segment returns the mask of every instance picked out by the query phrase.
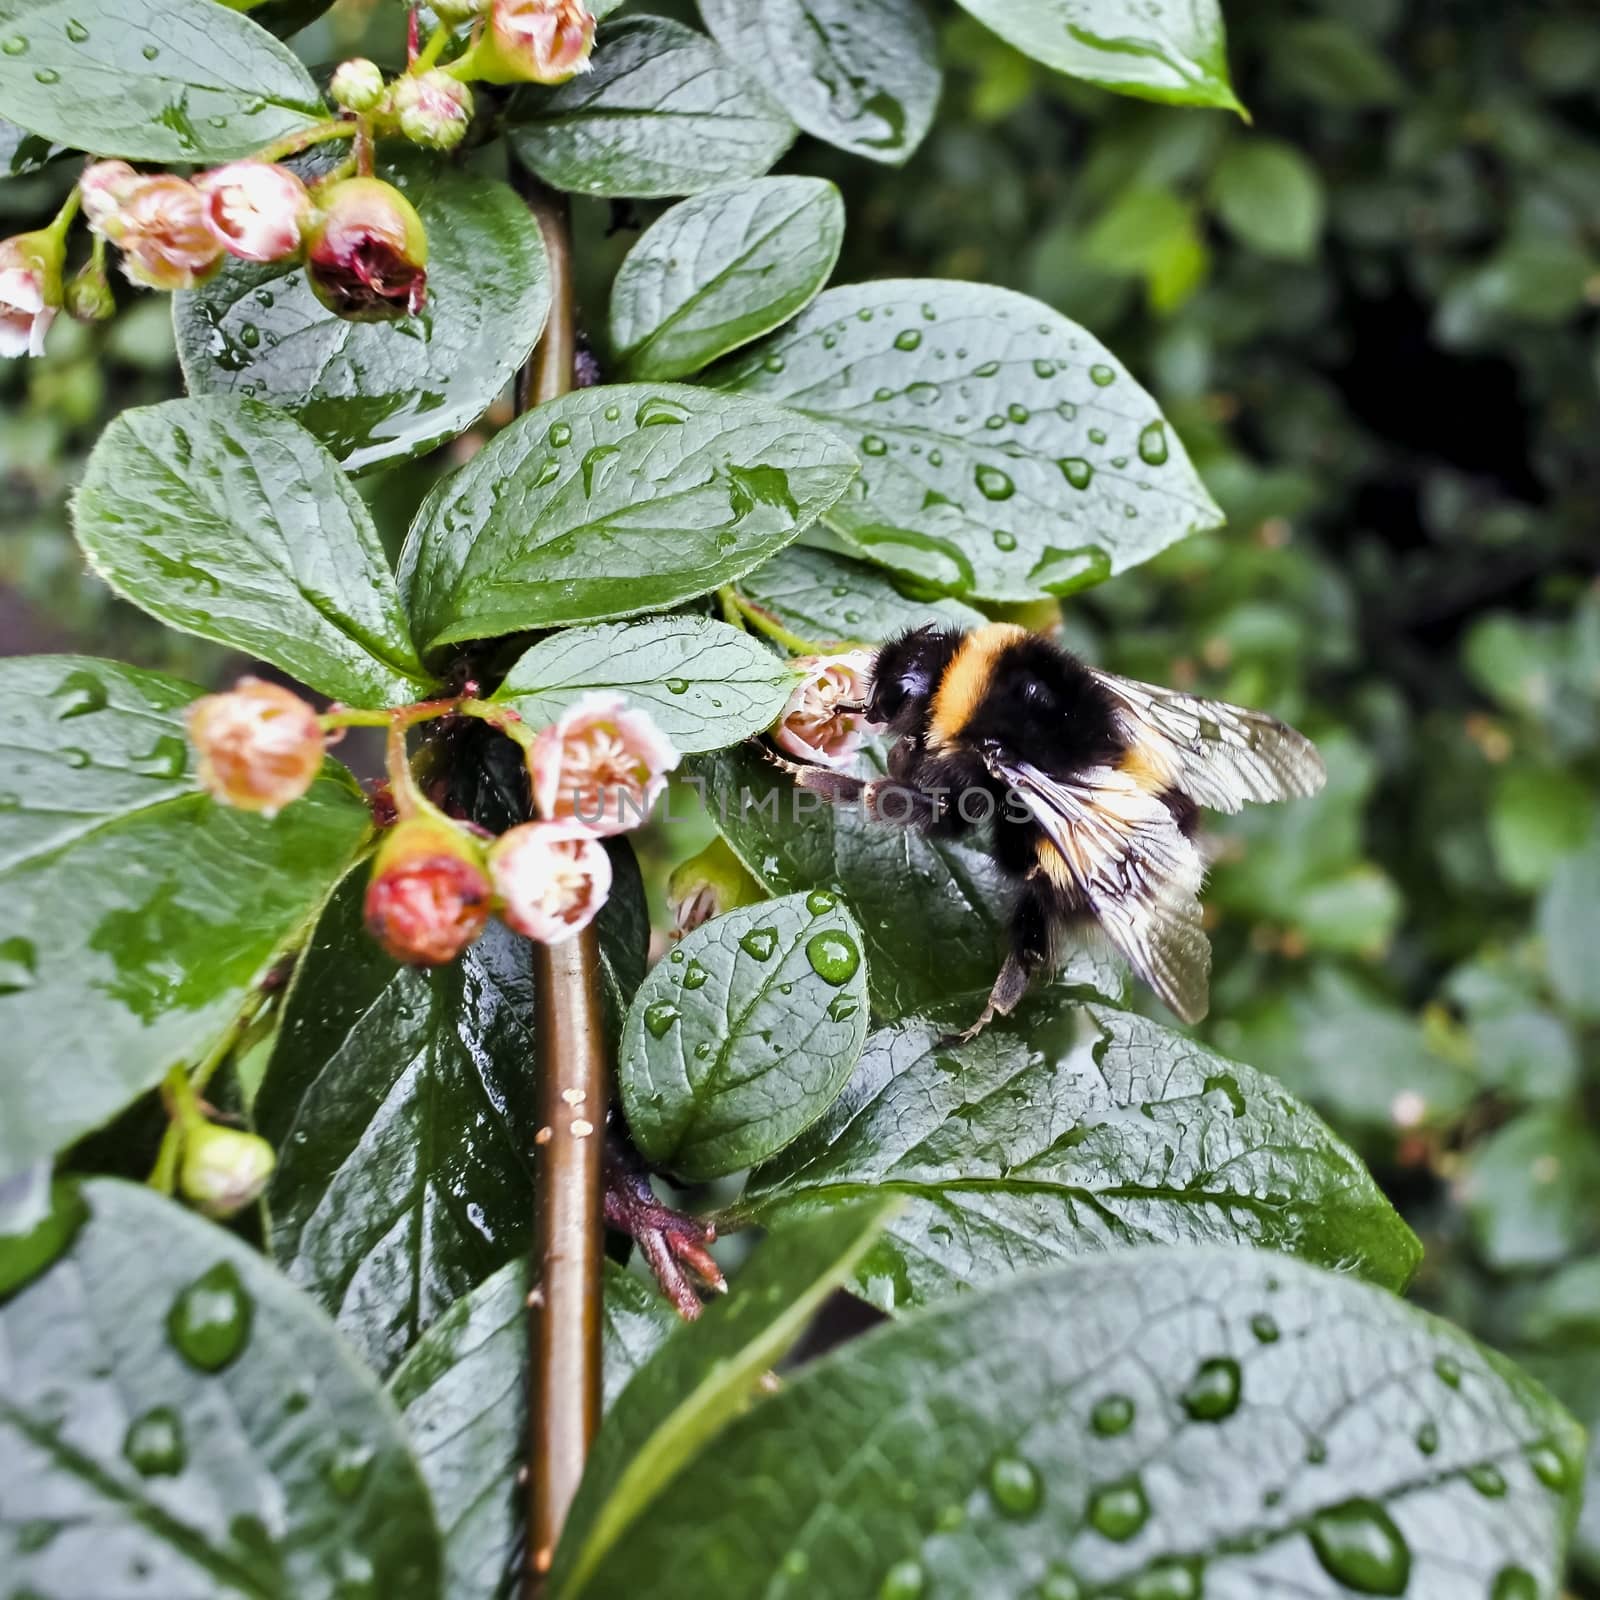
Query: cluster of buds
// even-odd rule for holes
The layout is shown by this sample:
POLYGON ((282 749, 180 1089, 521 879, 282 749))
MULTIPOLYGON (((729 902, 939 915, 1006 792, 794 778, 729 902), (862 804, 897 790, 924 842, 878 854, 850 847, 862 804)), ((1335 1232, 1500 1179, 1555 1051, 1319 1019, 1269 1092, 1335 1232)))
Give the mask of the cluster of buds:
POLYGON ((228 256, 255 263, 286 262, 304 258, 310 285, 324 305, 342 317, 364 321, 416 312, 423 305, 427 254, 426 232, 413 206, 391 185, 372 177, 350 178, 311 190, 283 165, 247 159, 205 172, 190 180, 167 174, 142 174, 121 160, 98 162, 87 168, 78 187, 90 229, 122 250, 125 271, 134 282, 159 290, 190 289, 210 277, 228 256))
MULTIPOLYGON (((612 874, 603 840, 642 823, 661 793, 679 755, 647 716, 613 695, 590 695, 538 735, 523 738, 538 820, 518 826, 486 845, 475 831, 426 805, 413 792, 408 771, 390 771, 400 815, 376 853, 364 907, 368 930, 392 957, 407 964, 429 966, 451 962, 482 933, 492 913, 529 938, 551 945, 570 939, 591 922, 609 896, 612 874)), ((325 718, 288 689, 246 677, 230 692, 202 697, 189 709, 188 724, 202 786, 225 804, 270 815, 307 792, 320 767, 330 725, 339 724, 338 714, 325 718)), ((414 708, 435 715, 451 707, 516 725, 514 716, 468 699, 414 708)))
POLYGON ((770 733, 776 745, 796 759, 839 771, 853 764, 865 739, 878 729, 867 719, 865 710, 870 692, 874 653, 869 650, 856 650, 840 654, 800 656, 791 664, 803 674, 770 733))

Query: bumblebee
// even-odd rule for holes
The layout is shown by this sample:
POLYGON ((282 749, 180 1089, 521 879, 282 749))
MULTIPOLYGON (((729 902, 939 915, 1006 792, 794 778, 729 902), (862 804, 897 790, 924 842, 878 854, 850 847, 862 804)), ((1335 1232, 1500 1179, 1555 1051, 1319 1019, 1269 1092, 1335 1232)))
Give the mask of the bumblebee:
POLYGON ((1200 918, 1204 864, 1194 837, 1201 808, 1234 814, 1245 803, 1311 796, 1324 785, 1325 767, 1311 742, 1270 715, 1125 679, 1088 666, 1047 639, 1013 624, 992 623, 970 631, 925 625, 885 643, 876 654, 865 714, 895 737, 886 778, 873 781, 811 767, 792 768, 800 785, 837 803, 860 803, 877 820, 957 837, 991 819, 996 862, 1020 886, 1011 921, 1011 948, 982 1014, 966 1038, 1015 1008, 1037 974, 1055 969, 1068 936, 1091 921, 1169 1008, 1188 1023, 1207 1012, 1211 949, 1200 918))

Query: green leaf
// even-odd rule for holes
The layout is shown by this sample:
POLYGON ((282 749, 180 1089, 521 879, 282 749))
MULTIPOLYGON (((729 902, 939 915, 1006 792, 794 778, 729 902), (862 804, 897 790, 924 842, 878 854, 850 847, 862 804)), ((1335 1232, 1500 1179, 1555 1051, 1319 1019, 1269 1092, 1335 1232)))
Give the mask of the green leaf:
POLYGON ((1600 986, 1594 982, 1594 953, 1600 949, 1600 830, 1581 851, 1563 859, 1537 904, 1536 927, 1544 943, 1545 961, 1552 989, 1564 1007, 1576 1020, 1600 1021, 1600 986))
POLYGON ((730 56, 751 73, 804 131, 855 155, 890 164, 904 163, 922 142, 931 123, 941 84, 935 31, 915 0, 699 0, 699 10, 709 30, 730 56))
POLYGON ((0 1299, 36 1277, 67 1248, 88 1212, 75 1183, 53 1177, 51 1162, 40 1161, 0 1183, 0 1299))
POLYGON ((7 1041, 7 1064, 0 1072, 0 1175, 53 1153, 97 1126, 157 1082, 175 1062, 198 1060, 217 1044, 282 949, 297 937, 368 836, 370 813, 347 773, 330 763, 307 796, 271 819, 222 807, 197 789, 182 714, 198 690, 172 679, 87 657, 14 658, 0 664, 0 700, 9 710, 4 746, 6 826, 0 852, 0 894, 9 909, 0 948, 0 1032, 7 1041))
POLYGON ((752 1176, 738 1209, 764 1225, 878 1193, 899 1193, 909 1202, 858 1269, 856 1289, 880 1309, 899 1312, 1028 1269, 1136 1243, 1238 1243, 1282 1251, 1402 1289, 1420 1258, 1420 1246, 1357 1158, 1318 1118, 1269 1079, 1144 1018, 1046 995, 965 1045, 951 1046, 939 1026, 912 1020, 873 1034, 847 1088, 820 1122, 752 1176))
POLYGON ((784 659, 742 631, 709 618, 679 616, 566 630, 542 640, 517 660, 494 699, 508 702, 534 727, 550 724, 587 693, 618 692, 647 712, 680 753, 690 753, 726 747, 772 725, 798 678, 784 659))
POLYGON ((1329 17, 1304 20, 1283 20, 1266 35, 1273 74, 1282 89, 1293 96, 1327 106, 1353 110, 1392 105, 1406 98, 1406 85, 1388 58, 1346 21, 1329 17))
MULTIPOLYGON (((254 1112, 257 1127, 279 1150, 279 1162, 267 1195, 271 1252, 285 1272, 324 1306, 372 1366, 387 1371, 453 1303, 525 1247, 531 1218, 534 1105, 528 1075, 536 1054, 531 946, 496 921, 456 964, 425 970, 397 967, 363 931, 364 872, 357 872, 333 896, 299 965, 254 1112)), ((602 948, 615 950, 619 914, 625 932, 632 918, 625 896, 601 918, 602 948)))
POLYGON ((667 1339, 623 1392, 598 1434, 556 1553, 550 1591, 569 1600, 586 1591, 604 1594, 618 1592, 587 1581, 609 1553, 628 1544, 654 1499, 755 1399, 771 1368, 798 1339, 825 1298, 850 1276, 893 1208, 881 1203, 847 1208, 769 1236, 737 1278, 730 1298, 712 1304, 698 1322, 667 1339))
POLYGON ((1596 1218, 1600 1208, 1600 1144, 1591 1129, 1561 1109, 1528 1112, 1500 1128, 1472 1149, 1460 1181, 1463 1201, 1482 1255, 1495 1269, 1509 1270, 1554 1264, 1600 1242, 1596 1218))
POLYGON ((1221 220, 1240 241, 1261 254, 1293 260, 1308 260, 1316 250, 1324 226, 1325 198, 1321 179, 1312 163, 1291 145, 1278 140, 1252 139, 1232 143, 1219 166, 1213 181, 1214 198, 1221 220))
POLYGON ((631 1132, 645 1158, 687 1179, 708 1179, 749 1167, 780 1149, 820 1116, 844 1087, 865 1041, 867 977, 858 926, 833 894, 820 890, 734 909, 692 931, 651 971, 635 996, 624 1029, 616 1076, 631 1132))
POLYGON ((263 658, 334 699, 365 707, 384 707, 417 699, 428 680, 413 647, 392 572, 366 507, 333 458, 302 427, 267 405, 214 396, 123 411, 109 424, 94 448, 75 505, 76 536, 96 571, 117 592, 170 625, 263 658))
POLYGON ((1565 769, 1534 765, 1507 766, 1497 782, 1488 820, 1490 833, 1500 871, 1509 884, 1523 890, 1538 890, 1551 881, 1564 857, 1581 849, 1592 831, 1597 812, 1593 787, 1565 769))
POLYGON ((525 91, 513 102, 510 139, 519 157, 545 181, 560 189, 595 196, 649 198, 680 196, 763 174, 783 155, 795 137, 795 127, 758 85, 706 38, 668 19, 640 15, 610 26, 593 57, 593 71, 554 90, 525 91))
POLYGON ((918 599, 901 593, 884 571, 828 551, 795 544, 738 581, 738 592, 774 617, 781 625, 811 642, 826 644, 878 642, 898 632, 929 622, 966 629, 981 625, 986 619, 982 613, 951 599, 918 599))
POLYGON ((394 1407, 316 1308, 242 1241, 139 1185, 100 1179, 81 1186, 91 1215, 67 1252, 41 1279, 0 1305, 5 1377, 0 1405, 0 1451, 6 1463, 6 1516, 0 1520, 0 1563, 12 1593, 250 1597, 254 1600, 343 1600, 358 1590, 425 1600, 439 1594, 440 1549, 428 1496, 394 1407))
POLYGON ((1360 1281, 1255 1250, 1156 1248, 1085 1262, 964 1298, 855 1342, 793 1376, 779 1393, 726 1426, 690 1471, 680 1471, 568 1596, 646 1593, 656 1600, 789 1592, 885 1596, 958 1595, 1296 1596, 1298 1600, 1348 1600, 1349 1595, 1550 1596, 1557 1592, 1566 1527, 1579 1493, 1582 1432, 1536 1383, 1459 1331, 1360 1281))
MULTIPOLYGON (((516 1481, 527 1451, 525 1377, 528 1350, 527 1261, 512 1261, 462 1299, 426 1334, 389 1381, 389 1392, 400 1407, 433 1501, 444 1546, 445 1572, 442 1600, 482 1600, 516 1593, 516 1556, 526 1495, 516 1481)), ((607 1406, 678 1324, 676 1314, 653 1286, 607 1261, 602 1324, 605 1402, 607 1406)))
POLYGON ((31 133, 6 119, 0 117, 0 178, 24 177, 43 170, 52 161, 68 153, 66 147, 31 133))
POLYGON ((1217 0, 1174 0, 1161 6, 1131 7, 1118 0, 959 0, 964 8, 1019 51, 1061 72, 1124 94, 1167 103, 1240 110, 1228 74, 1223 18, 1217 0))
POLYGON ((633 379, 669 379, 691 375, 721 356, 782 324, 804 307, 825 284, 837 259, 844 232, 844 206, 836 187, 823 179, 783 176, 715 189, 675 205, 643 234, 623 262, 611 289, 610 336, 622 374, 633 379))
POLYGON ((667 609, 746 573, 785 545, 840 497, 856 467, 852 455, 830 433, 772 405, 674 385, 587 388, 520 417, 455 474, 442 481, 418 512, 401 561, 401 583, 417 631, 429 651, 447 643, 667 609))
POLYGON ((548 266, 541 236, 525 206, 507 185, 456 168, 417 160, 391 172, 421 213, 429 238, 427 305, 420 315, 392 323, 353 323, 334 316, 313 297, 301 265, 230 263, 203 287, 174 298, 174 318, 185 381, 190 391, 255 397, 289 411, 353 471, 424 452, 458 435, 480 417, 528 355, 543 328, 549 302, 548 266))
MULTIPOLYGON (((703 781, 716 824, 747 869, 775 896, 818 887, 838 890, 854 910, 863 932, 873 1015, 888 1021, 914 1014, 935 1017, 947 1025, 964 1028, 977 1017, 1008 949, 1009 886, 988 854, 970 845, 900 830, 863 818, 860 806, 834 808, 814 802, 746 746, 692 764, 703 781)), ((1061 979, 1116 996, 1123 981, 1103 965, 1085 958, 1074 960, 1061 979)), ((865 775, 886 770, 885 745, 876 741, 868 747, 860 768, 865 775)))
POLYGON ((102 156, 157 162, 198 164, 237 158, 328 115, 313 79, 292 51, 254 22, 210 0, 0 0, 0 100, 9 119, 37 135, 102 156))
POLYGON ((1008 600, 1064 595, 1146 559, 1181 537, 1220 524, 1220 515, 1152 399, 1096 339, 1040 303, 1002 288, 900 279, 826 291, 792 324, 714 376, 721 386, 779 402, 831 426, 862 456, 862 474, 826 521, 857 553, 950 594, 1008 600))

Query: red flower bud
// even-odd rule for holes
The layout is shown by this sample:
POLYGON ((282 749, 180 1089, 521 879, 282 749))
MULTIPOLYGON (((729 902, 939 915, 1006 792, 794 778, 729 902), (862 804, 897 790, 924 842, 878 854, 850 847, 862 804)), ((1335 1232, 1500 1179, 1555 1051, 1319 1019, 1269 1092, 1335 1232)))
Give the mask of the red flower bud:
POLYGON ((201 174, 193 181, 205 201, 204 217, 216 241, 237 258, 260 263, 279 261, 298 253, 302 230, 312 214, 312 200, 300 178, 283 166, 246 159, 201 174))
POLYGON ((270 815, 308 791, 322 764, 325 736, 313 707, 287 689, 247 676, 230 692, 202 697, 191 705, 186 716, 190 738, 199 755, 199 779, 205 788, 226 805, 270 815))
POLYGON ((393 959, 412 966, 442 965, 454 959, 481 934, 490 914, 491 888, 478 847, 462 830, 428 816, 413 816, 395 825, 378 850, 364 903, 367 930, 393 959))
POLYGON ((423 223, 414 208, 395 187, 377 178, 357 177, 340 181, 318 196, 322 214, 309 233, 307 244, 307 270, 312 289, 323 305, 342 318, 358 321, 386 320, 419 311, 425 302, 427 239, 423 223))

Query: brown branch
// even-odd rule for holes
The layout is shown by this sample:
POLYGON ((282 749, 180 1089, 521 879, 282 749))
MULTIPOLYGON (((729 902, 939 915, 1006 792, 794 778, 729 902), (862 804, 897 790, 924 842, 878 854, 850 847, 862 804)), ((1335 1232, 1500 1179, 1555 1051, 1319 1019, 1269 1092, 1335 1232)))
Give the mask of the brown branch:
MULTIPOLYGON (((609 1088, 600 994, 598 940, 593 924, 563 946, 534 945, 539 1067, 540 1130, 536 1150, 535 1236, 531 1266, 526 1572, 529 1597, 538 1596, 600 1417, 603 1260, 603 1150, 609 1088)), ((550 265, 551 307, 545 330, 519 382, 519 399, 524 408, 552 401, 572 388, 576 340, 567 203, 524 172, 518 184, 543 234, 550 265)))

